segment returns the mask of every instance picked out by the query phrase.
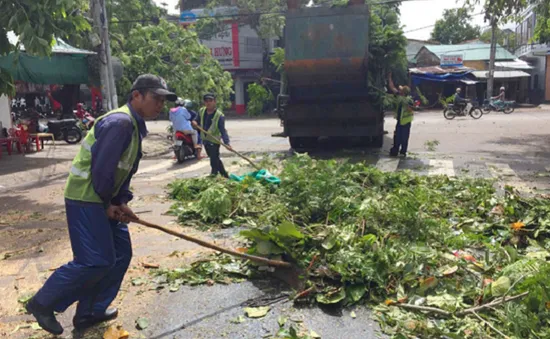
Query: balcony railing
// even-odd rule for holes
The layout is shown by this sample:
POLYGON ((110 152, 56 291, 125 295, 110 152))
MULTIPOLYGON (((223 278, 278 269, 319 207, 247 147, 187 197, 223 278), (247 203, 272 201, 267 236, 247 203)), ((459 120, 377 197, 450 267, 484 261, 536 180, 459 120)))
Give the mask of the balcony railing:
POLYGON ((549 43, 539 44, 529 44, 523 45, 519 47, 516 49, 514 54, 519 57, 523 56, 530 53, 534 53, 541 52, 550 51, 550 41, 549 43))

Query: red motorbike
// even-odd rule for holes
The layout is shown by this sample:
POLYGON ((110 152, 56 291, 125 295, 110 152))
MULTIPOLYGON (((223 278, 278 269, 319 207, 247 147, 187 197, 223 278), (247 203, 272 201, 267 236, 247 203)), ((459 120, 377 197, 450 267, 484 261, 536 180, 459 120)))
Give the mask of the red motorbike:
POLYGON ((175 138, 173 147, 176 158, 178 163, 182 163, 183 162, 190 157, 194 156, 195 158, 197 155, 197 149, 195 149, 193 145, 193 141, 191 135, 187 135, 180 131, 175 131, 175 138))

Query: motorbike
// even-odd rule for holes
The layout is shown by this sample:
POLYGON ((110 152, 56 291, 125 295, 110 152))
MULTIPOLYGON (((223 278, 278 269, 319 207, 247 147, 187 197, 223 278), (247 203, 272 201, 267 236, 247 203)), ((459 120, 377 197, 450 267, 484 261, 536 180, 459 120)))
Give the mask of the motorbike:
POLYGON ((174 137, 175 138, 173 147, 176 158, 178 163, 182 163, 188 158, 192 156, 197 156, 196 150, 193 145, 193 141, 191 135, 187 135, 180 131, 176 131, 174 137))
POLYGON ((502 101, 498 103, 495 101, 486 99, 482 107, 483 113, 486 114, 490 113, 492 111, 498 112, 502 112, 505 114, 510 114, 514 112, 515 108, 514 109, 515 101, 502 101))
POLYGON ((69 144, 76 144, 82 140, 83 134, 81 128, 79 128, 78 121, 75 119, 69 119, 57 120, 49 119, 44 115, 37 112, 38 117, 46 121, 45 122, 38 120, 37 123, 37 131, 44 133, 53 133, 55 140, 63 140, 69 144))
POLYGON ((448 104, 446 108, 444 109, 443 114, 447 120, 451 120, 458 116, 463 116, 470 115, 474 119, 479 119, 483 116, 483 112, 477 103, 469 101, 465 104, 467 105, 462 105, 448 104))
POLYGON ((79 127, 76 119, 64 119, 62 120, 50 120, 47 122, 48 132, 54 134, 55 139, 58 140, 64 139, 68 144, 76 144, 82 140, 83 134, 82 130, 79 127))
POLYGON ((73 111, 74 114, 77 118, 79 122, 79 127, 84 131, 89 131, 93 126, 95 122, 95 119, 92 114, 90 114, 85 108, 84 110, 83 104, 79 103, 78 105, 77 103, 77 109, 73 111))

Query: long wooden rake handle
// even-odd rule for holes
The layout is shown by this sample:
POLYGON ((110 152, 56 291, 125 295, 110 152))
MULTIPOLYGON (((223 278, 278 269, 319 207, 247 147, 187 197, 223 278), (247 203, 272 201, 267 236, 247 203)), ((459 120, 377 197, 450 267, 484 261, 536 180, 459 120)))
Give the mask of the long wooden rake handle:
POLYGON ((178 237, 197 244, 201 246, 234 256, 265 264, 270 266, 277 267, 290 268, 294 266, 288 262, 273 260, 261 257, 238 252, 233 250, 224 248, 208 242, 189 236, 174 230, 139 219, 132 219, 132 222, 151 228, 153 228, 174 236, 178 237))
POLYGON ((228 150, 232 152, 245 160, 251 164, 255 169, 260 170, 262 169, 257 165, 250 159, 227 145, 221 140, 212 135, 205 130, 200 126, 196 126, 197 129, 213 139, 219 144, 223 146, 228 150))

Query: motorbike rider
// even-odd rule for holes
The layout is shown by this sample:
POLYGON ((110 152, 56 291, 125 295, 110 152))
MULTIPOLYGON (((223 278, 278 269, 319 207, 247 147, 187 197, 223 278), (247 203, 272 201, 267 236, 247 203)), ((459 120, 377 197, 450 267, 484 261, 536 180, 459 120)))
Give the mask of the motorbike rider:
POLYGON ((491 99, 496 106, 500 106, 505 100, 505 87, 502 87, 501 86, 499 95, 495 96, 496 97, 491 97, 491 99))
POLYGON ((197 151, 197 158, 201 159, 201 152, 202 148, 198 141, 198 133, 192 126, 191 122, 196 116, 196 112, 193 116, 184 105, 190 105, 190 101, 178 97, 175 103, 175 108, 170 109, 169 118, 171 122, 173 127, 173 131, 174 135, 178 131, 191 136, 193 142, 193 146, 197 151))
POLYGON ((461 97, 461 88, 457 88, 454 97, 454 102, 455 106, 459 107, 461 111, 464 109, 469 100, 461 97))

